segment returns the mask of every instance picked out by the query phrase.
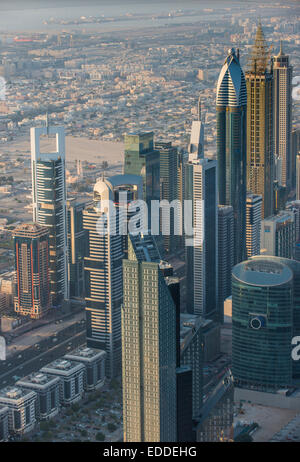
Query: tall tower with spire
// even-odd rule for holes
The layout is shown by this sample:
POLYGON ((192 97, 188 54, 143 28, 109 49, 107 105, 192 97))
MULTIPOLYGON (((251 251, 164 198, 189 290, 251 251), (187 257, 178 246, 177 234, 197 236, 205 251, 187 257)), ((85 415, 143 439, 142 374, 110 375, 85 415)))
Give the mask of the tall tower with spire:
POLYGON ((245 77, 234 49, 229 49, 223 66, 220 73, 217 85, 217 97, 216 101, 217 119, 217 145, 218 175, 219 205, 233 206, 234 218, 234 260, 235 264, 245 259, 246 243, 246 128, 247 95, 245 77))
POLYGON ((296 165, 292 165, 291 141, 292 127, 292 67, 289 63, 289 56, 283 52, 282 42, 280 42, 280 50, 278 54, 273 57, 274 91, 273 95, 274 101, 274 152, 276 164, 276 178, 281 186, 291 189, 292 184, 292 175, 296 165))
POLYGON ((259 21, 256 35, 250 59, 249 68, 245 75, 247 91, 247 189, 253 193, 261 195, 263 200, 262 207, 262 219, 273 214, 273 194, 274 172, 273 133, 273 70, 268 68, 270 53, 263 32, 261 22, 259 21))
POLYGON ((196 160, 204 157, 204 124, 201 120, 201 98, 199 95, 197 110, 198 108, 197 115, 197 120, 192 121, 192 126, 189 147, 188 145, 189 161, 196 160))

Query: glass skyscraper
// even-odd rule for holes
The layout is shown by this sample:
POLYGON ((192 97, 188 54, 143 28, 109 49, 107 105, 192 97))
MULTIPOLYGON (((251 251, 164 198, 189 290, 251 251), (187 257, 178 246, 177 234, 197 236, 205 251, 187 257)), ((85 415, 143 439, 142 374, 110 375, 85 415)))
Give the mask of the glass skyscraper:
POLYGON ((153 132, 146 133, 128 134, 125 137, 125 149, 124 170, 124 174, 132 174, 142 176, 144 181, 143 186, 143 199, 146 201, 150 212, 150 200, 160 200, 160 156, 159 151, 154 149, 154 137, 153 132))
POLYGON ((87 333, 87 346, 92 348, 101 349, 107 352, 106 373, 109 378, 120 374, 121 362, 121 307, 123 294, 122 289, 122 264, 123 252, 122 237, 118 232, 113 233, 111 229, 110 212, 110 207, 116 208, 114 203, 104 205, 102 201, 109 198, 111 191, 108 185, 103 181, 98 181, 94 188, 94 203, 86 207, 83 212, 83 227, 86 231, 87 249, 84 260, 85 282, 85 290, 87 333), (101 234, 98 229, 99 220, 103 222, 103 231, 101 234), (106 225, 108 232, 103 232, 106 225))
MULTIPOLYGON (((155 142, 155 149, 159 151, 160 155, 160 199, 168 201, 170 203, 178 198, 177 174, 178 154, 177 147, 173 146, 171 142, 155 142)), ((162 232, 163 226, 162 219, 167 220, 170 227, 170 231, 169 235, 163 235, 163 244, 165 252, 171 252, 175 250, 178 245, 179 240, 179 236, 175 235, 175 213, 177 213, 176 209, 170 208, 170 217, 166 216, 166 218, 162 217, 160 224, 160 229, 162 232)))
POLYGON ((33 221, 48 228, 49 232, 49 250, 50 282, 51 298, 53 306, 60 306, 64 299, 69 299, 68 272, 67 222, 66 199, 65 158, 65 136, 63 127, 49 127, 47 123, 46 127, 31 128, 31 155, 33 206, 33 221), (40 140, 42 135, 56 135, 56 152, 41 152, 40 145, 40 140))
POLYGON ((128 236, 128 259, 123 259, 123 286, 124 296, 122 310, 122 374, 123 396, 123 418, 124 442, 175 442, 177 437, 176 400, 176 307, 160 266, 160 256, 153 236, 147 235, 128 236))
POLYGON ((274 91, 274 153, 277 164, 276 177, 280 185, 289 189, 292 189, 292 174, 295 168, 295 159, 292 158, 291 146, 292 126, 292 67, 289 63, 289 56, 284 54, 281 42, 279 53, 273 57, 274 91))
POLYGON ((75 199, 67 201, 67 213, 68 235, 68 251, 69 275, 70 297, 84 297, 84 260, 86 245, 86 232, 83 227, 83 211, 86 205, 86 202, 79 202, 75 199))
POLYGON ((191 245, 186 245, 186 258, 187 304, 187 311, 191 313, 215 320, 218 316, 218 221, 217 198, 217 161, 205 158, 190 161, 185 166, 185 199, 191 201, 192 205, 192 222, 194 230, 194 236, 190 236, 186 235, 186 243, 189 238, 191 245))
POLYGON ((246 219, 246 130, 247 94, 244 74, 239 62, 239 58, 234 49, 229 49, 227 57, 220 73, 217 86, 217 97, 216 101, 217 119, 217 148, 219 203, 221 205, 229 205, 233 207, 234 217, 234 263, 242 261, 245 257, 246 241, 245 235, 246 219))
POLYGON ((299 266, 297 271, 297 262, 281 258, 257 256, 235 266, 232 273, 232 369, 235 385, 243 387, 254 387, 261 390, 270 391, 277 388, 291 386, 293 375, 293 362, 291 356, 291 340, 299 328, 299 266))

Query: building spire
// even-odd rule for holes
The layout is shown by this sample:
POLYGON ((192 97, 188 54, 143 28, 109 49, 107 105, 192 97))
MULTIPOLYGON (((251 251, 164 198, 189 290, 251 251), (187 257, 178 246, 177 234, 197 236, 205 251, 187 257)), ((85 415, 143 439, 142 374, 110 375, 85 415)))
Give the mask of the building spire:
POLYGON ((262 27, 261 20, 259 20, 254 44, 252 50, 252 54, 250 60, 250 70, 260 74, 266 71, 269 58, 269 50, 263 31, 262 27))

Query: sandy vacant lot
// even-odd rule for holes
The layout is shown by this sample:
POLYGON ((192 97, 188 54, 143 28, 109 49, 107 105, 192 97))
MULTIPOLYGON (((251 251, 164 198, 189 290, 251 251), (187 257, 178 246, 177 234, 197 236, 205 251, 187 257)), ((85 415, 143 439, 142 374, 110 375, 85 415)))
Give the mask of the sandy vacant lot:
MULTIPOLYGON (((120 164, 123 160, 124 144, 115 142, 92 140, 85 138, 66 136, 66 156, 67 162, 73 162, 77 159, 85 160, 92 162, 100 163, 104 160, 108 161, 110 165, 115 165, 120 164)), ((0 144, 0 153, 9 153, 30 155, 30 137, 28 133, 28 136, 24 136, 20 139, 0 144)), ((55 151, 55 139, 41 138, 41 152, 51 152, 55 151)))
POLYGON ((234 419, 237 420, 245 421, 249 423, 253 421, 254 422, 258 423, 261 428, 255 432, 252 436, 255 442, 266 442, 270 440, 275 433, 276 433, 290 421, 292 420, 297 413, 296 411, 285 409, 270 407, 254 404, 247 403, 243 403, 244 414, 240 414, 234 419))

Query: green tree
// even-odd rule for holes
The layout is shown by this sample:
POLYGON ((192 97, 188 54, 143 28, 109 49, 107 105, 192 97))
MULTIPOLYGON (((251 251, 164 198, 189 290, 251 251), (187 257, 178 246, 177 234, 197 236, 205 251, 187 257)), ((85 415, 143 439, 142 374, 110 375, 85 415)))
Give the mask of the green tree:
POLYGON ((101 442, 105 441, 105 436, 102 432, 98 432, 96 435, 96 439, 97 441, 101 441, 101 442))
POLYGON ((113 432, 117 429, 116 425, 112 423, 108 423, 107 426, 108 430, 110 431, 108 432, 113 432))

